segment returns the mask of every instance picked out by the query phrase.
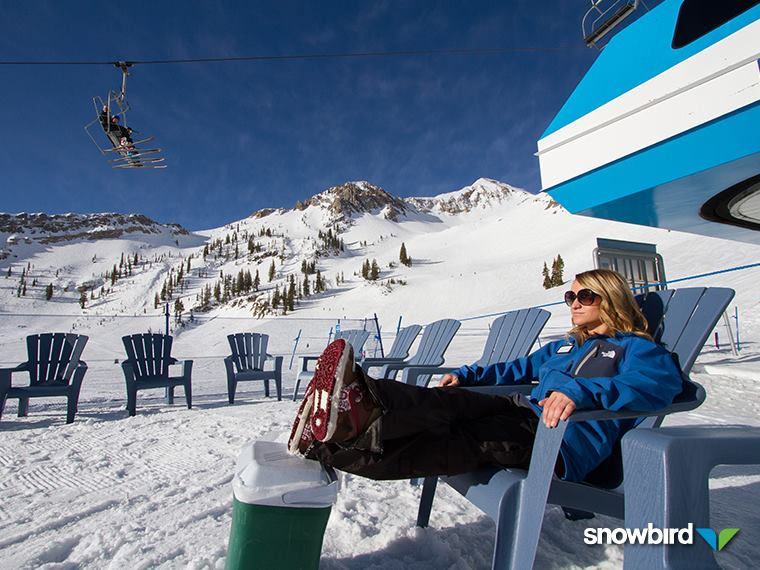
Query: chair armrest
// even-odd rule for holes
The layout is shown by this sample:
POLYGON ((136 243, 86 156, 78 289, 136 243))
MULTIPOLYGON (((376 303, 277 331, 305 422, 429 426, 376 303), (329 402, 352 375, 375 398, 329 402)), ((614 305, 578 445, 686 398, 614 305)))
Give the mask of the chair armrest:
POLYGON ((183 361, 178 361, 177 364, 181 363, 183 367, 182 377, 190 379, 193 365, 193 360, 185 360, 183 361))
POLYGON ((531 383, 527 384, 501 385, 479 386, 460 386, 464 389, 476 392, 492 395, 508 396, 509 394, 517 392, 521 393, 527 396, 537 384, 535 383, 531 383))
POLYGON ((411 385, 418 385, 418 377, 424 375, 441 375, 458 370, 454 367, 426 366, 411 366, 404 369, 402 375, 402 382, 411 385))
POLYGON ((319 357, 319 355, 302 355, 299 357, 302 361, 301 372, 307 372, 308 370, 308 362, 314 360, 312 361, 316 361, 319 357))
POLYGON ((370 368, 375 367, 380 367, 389 364, 403 362, 405 358, 376 358, 365 358, 361 360, 360 364, 362 371, 366 374, 370 368))
POLYGON ((135 380, 134 370, 130 361, 122 361, 121 365, 125 378, 126 382, 131 382, 135 380))
POLYGON ((71 385, 74 389, 78 390, 81 385, 84 376, 88 368, 87 364, 83 361, 79 361, 74 372, 72 380, 71 385))
POLYGON ((182 362, 173 357, 170 357, 169 362, 170 365, 178 364, 182 362))

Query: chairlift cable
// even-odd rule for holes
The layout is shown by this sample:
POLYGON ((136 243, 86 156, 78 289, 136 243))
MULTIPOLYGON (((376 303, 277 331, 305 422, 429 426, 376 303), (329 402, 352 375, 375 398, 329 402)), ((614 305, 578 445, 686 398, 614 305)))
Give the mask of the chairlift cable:
POLYGON ((435 50, 409 50, 387 51, 349 52, 336 52, 309 54, 265 55, 253 56, 221 57, 184 59, 174 59, 105 61, 101 60, 30 60, 0 61, 0 65, 115 65, 119 68, 123 63, 127 66, 138 65, 207 63, 238 62, 275 61, 362 58, 402 57, 434 55, 482 55, 518 52, 522 53, 547 52, 558 52, 576 48, 573 46, 539 47, 520 46, 516 47, 490 48, 450 48, 435 50))

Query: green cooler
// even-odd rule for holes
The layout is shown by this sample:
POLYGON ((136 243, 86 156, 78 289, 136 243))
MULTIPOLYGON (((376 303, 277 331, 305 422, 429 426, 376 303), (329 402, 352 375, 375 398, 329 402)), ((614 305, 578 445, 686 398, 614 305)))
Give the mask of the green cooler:
POLYGON ((323 468, 318 462, 299 458, 287 453, 286 444, 258 441, 245 445, 239 456, 233 481, 233 515, 226 564, 226 570, 266 569, 271 570, 309 570, 318 569, 323 538, 332 505, 337 497, 338 481, 334 471, 323 468))

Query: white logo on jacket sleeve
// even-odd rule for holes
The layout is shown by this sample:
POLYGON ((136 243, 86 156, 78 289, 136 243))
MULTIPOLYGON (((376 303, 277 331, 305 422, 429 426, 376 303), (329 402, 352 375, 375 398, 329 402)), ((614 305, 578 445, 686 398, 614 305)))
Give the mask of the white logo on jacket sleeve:
POLYGON ((607 358, 614 359, 616 353, 613 349, 609 351, 604 352, 606 351, 601 352, 601 357, 607 358))

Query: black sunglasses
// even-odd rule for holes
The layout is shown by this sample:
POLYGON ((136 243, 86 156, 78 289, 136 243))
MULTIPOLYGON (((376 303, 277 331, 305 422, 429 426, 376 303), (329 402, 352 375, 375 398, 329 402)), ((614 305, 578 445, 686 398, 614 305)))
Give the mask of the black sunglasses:
POLYGON ((576 299, 578 300, 581 305, 588 306, 592 305, 595 301, 597 297, 601 297, 598 294, 589 289, 585 288, 579 290, 577 293, 570 291, 565 292, 564 297, 564 301, 570 307, 576 299))

